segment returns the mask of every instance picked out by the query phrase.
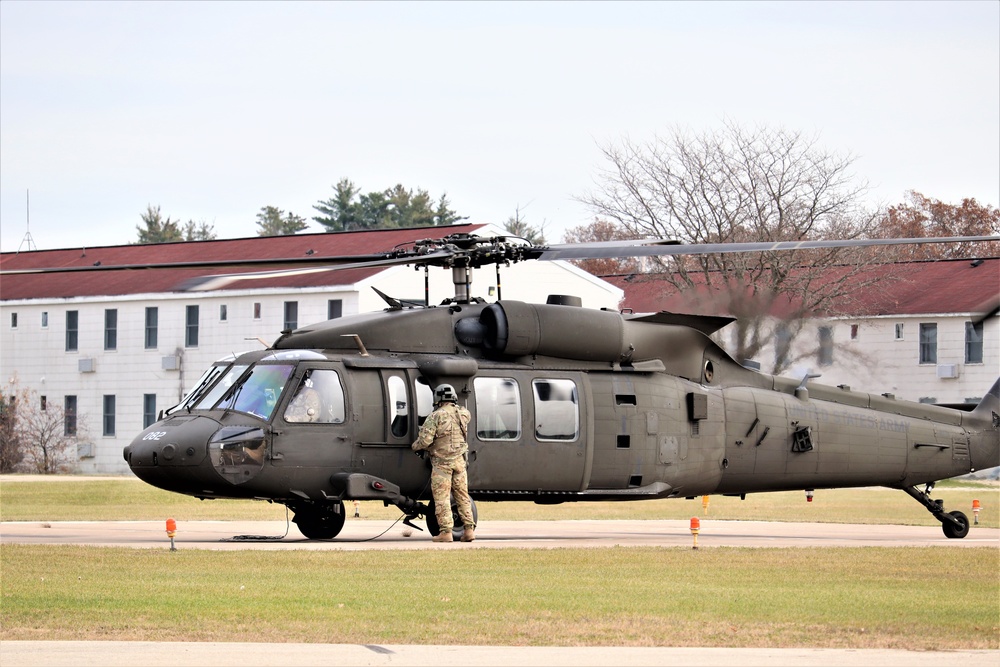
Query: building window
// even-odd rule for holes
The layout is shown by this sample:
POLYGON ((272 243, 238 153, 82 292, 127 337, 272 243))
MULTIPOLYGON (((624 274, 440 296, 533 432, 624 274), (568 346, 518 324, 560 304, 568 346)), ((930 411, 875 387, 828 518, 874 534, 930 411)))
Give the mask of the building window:
POLYGON ((919 326, 919 364, 935 364, 937 361, 937 323, 921 323, 919 326))
POLYGON ((44 310, 41 314, 41 328, 45 329, 48 328, 48 312, 44 310))
POLYGON ((261 320, 261 303, 256 301, 253 305, 253 320, 261 320))
POLYGON ((228 312, 227 305, 221 304, 219 311, 219 320, 223 322, 227 321, 228 317, 228 312))
POLYGON ((74 395, 67 395, 64 399, 64 435, 69 436, 75 436, 77 432, 77 397, 74 395))
POLYGON ((895 340, 903 340, 904 336, 904 323, 895 323, 895 340))
POLYGON ((327 318, 333 320, 342 317, 342 299, 332 299, 328 301, 328 311, 327 318))
POLYGON ((186 311, 185 347, 198 347, 199 341, 199 306, 195 305, 187 305, 186 311))
POLYGON ((145 349, 155 349, 158 344, 158 307, 146 307, 145 312, 145 332, 144 343, 145 349))
POLYGON ((828 366, 833 364, 833 328, 828 326, 823 326, 818 328, 819 342, 818 363, 822 366, 828 366))
POLYGON ((147 428, 156 421, 156 394, 143 394, 143 429, 147 428))
POLYGON ((105 309, 104 325, 104 350, 115 350, 117 347, 117 309, 105 309))
POLYGON ((857 340, 859 336, 859 328, 860 328, 858 324, 850 324, 850 340, 857 340))
POLYGON ((65 347, 66 351, 78 351, 78 339, 79 315, 77 310, 66 311, 66 336, 65 347))
POLYGON ((115 436, 115 421, 116 399, 115 395, 103 395, 103 416, 102 423, 103 425, 102 432, 104 436, 115 436))
POLYGON ((11 329, 17 329, 18 325, 18 316, 16 312, 11 313, 10 319, 10 323, 11 329))
POLYGON ((45 395, 41 395, 40 398, 40 410, 44 412, 45 410, 46 412, 47 404, 47 398, 45 395))
POLYGON ((284 315, 283 330, 293 330, 297 328, 298 312, 298 306, 297 301, 286 301, 284 304, 284 315))
POLYGON ((776 326, 774 332, 774 361, 776 366, 783 366, 789 355, 792 336, 790 330, 785 322, 779 322, 776 326))
POLYGON ((965 363, 972 363, 974 364, 983 363, 983 322, 970 322, 965 322, 965 363))

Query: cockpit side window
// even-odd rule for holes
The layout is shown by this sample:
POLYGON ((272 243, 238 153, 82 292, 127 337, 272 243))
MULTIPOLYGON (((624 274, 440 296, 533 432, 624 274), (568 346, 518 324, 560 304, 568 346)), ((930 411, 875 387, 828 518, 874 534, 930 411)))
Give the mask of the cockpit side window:
POLYGON ((409 414, 407 394, 405 381, 400 376, 390 376, 387 380, 390 410, 389 415, 389 425, 392 435, 399 438, 406 436, 408 430, 409 414))
POLYGON ((477 377, 474 381, 476 401, 476 421, 477 437, 482 440, 518 440, 521 435, 521 413, 519 393, 516 381, 508 378, 477 377))
POLYGON ((414 391, 417 405, 418 427, 423 425, 424 422, 434 409, 433 402, 433 392, 431 388, 423 378, 419 378, 414 384, 414 391))
POLYGON ((330 369, 311 369, 306 371, 284 413, 285 421, 295 423, 341 423, 345 421, 346 409, 344 392, 337 371, 330 369))

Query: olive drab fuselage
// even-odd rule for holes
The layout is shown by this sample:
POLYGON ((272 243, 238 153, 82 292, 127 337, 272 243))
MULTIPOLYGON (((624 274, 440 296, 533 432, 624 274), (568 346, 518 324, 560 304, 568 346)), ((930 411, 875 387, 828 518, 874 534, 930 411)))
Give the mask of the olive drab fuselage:
POLYGON ((124 451, 133 473, 157 487, 204 498, 261 498, 283 503, 306 516, 320 516, 324 508, 349 499, 380 499, 408 510, 428 499, 429 467, 409 449, 432 407, 432 387, 450 383, 473 418, 468 426, 469 490, 474 500, 529 500, 541 503, 616 499, 623 500, 878 485, 904 489, 1000 464, 997 384, 976 410, 965 412, 768 375, 740 366, 709 338, 727 319, 662 314, 642 316, 568 306, 504 301, 384 311, 337 319, 283 334, 271 348, 218 363, 182 403, 138 436, 124 451))

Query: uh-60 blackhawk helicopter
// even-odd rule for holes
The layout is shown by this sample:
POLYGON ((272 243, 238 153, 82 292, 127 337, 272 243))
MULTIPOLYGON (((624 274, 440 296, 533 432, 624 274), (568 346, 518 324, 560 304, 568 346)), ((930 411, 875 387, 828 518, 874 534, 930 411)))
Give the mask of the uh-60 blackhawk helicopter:
MULTIPOLYGON (((410 521, 422 515, 432 536, 439 532, 429 492, 429 466, 410 450, 418 428, 432 409, 433 387, 451 384, 471 412, 469 486, 475 501, 531 501, 542 504, 584 501, 634 500, 877 485, 904 490, 936 516, 948 538, 962 538, 969 532, 969 518, 929 496, 934 482, 1000 464, 1000 380, 973 411, 961 411, 764 374, 737 363, 709 337, 731 318, 586 309, 570 296, 539 304, 502 300, 490 304, 469 294, 472 269, 516 261, 757 251, 930 242, 926 239, 690 245, 655 240, 539 247, 509 238, 454 235, 366 257, 315 257, 305 270, 398 264, 450 267, 457 294, 440 305, 406 304, 385 295, 386 310, 345 317, 282 333, 269 348, 216 362, 187 396, 123 449, 133 474, 155 486, 200 498, 264 499, 288 506, 301 533, 309 539, 334 539, 345 524, 344 500, 379 500, 399 508, 410 521)), ((186 288, 208 290, 247 273, 217 276, 186 288)), ((277 275, 302 262, 297 258, 261 275, 277 275)), ((1000 237, 962 237, 966 241, 996 240, 1000 237)))

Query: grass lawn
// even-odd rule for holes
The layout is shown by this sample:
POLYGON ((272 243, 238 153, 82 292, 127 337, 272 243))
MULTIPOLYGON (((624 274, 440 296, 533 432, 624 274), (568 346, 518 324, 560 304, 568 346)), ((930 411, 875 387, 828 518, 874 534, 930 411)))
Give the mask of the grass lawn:
POLYGON ((390 552, 286 551, 281 552, 183 551, 8 545, 2 547, 3 640, 43 639, 233 641, 422 644, 793 647, 901 648, 917 650, 996 649, 1000 638, 998 552, 992 548, 690 549, 636 548, 390 552))

